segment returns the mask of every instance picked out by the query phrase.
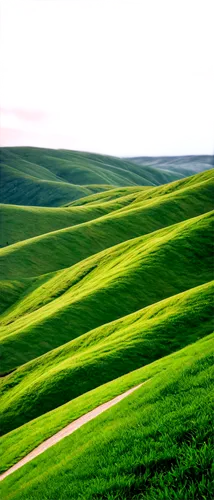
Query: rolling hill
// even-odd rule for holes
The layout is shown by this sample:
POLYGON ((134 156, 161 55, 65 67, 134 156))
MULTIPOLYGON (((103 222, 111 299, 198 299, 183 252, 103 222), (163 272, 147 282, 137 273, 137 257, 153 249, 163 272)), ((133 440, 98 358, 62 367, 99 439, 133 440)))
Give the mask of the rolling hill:
POLYGON ((118 404, 82 427, 2 481, 1 499, 98 500, 141 500, 199 500, 212 498, 212 395, 214 350, 213 291, 213 199, 214 177, 211 157, 141 158, 124 159, 88 153, 34 148, 1 148, 1 161, 3 185, 1 210, 0 287, 0 366, 1 472, 5 471, 45 440, 76 419, 140 383, 147 382, 118 404))
POLYGON ((208 168, 212 168, 212 157, 204 157, 204 167, 202 159, 200 165, 194 157, 188 157, 188 166, 184 173, 179 166, 179 160, 182 165, 182 157, 178 157, 175 172, 173 164, 175 160, 172 159, 171 168, 160 167, 161 160, 156 168, 156 160, 152 159, 142 164, 142 160, 136 165, 136 160, 75 151, 43 149, 39 148, 15 147, 11 148, 0 148, 0 158, 1 170, 0 174, 1 182, 1 203, 32 206, 59 206, 88 195, 117 186, 160 185, 198 172, 208 168))
MULTIPOLYGON (((76 206, 70 208, 71 212, 66 211, 67 219, 70 215, 71 222, 77 216, 77 224, 57 231, 51 232, 53 221, 57 219, 54 212, 48 219, 45 211, 37 209, 38 225, 39 218, 43 219, 45 227, 51 229, 43 235, 27 239, 8 246, 1 250, 1 276, 14 278, 34 276, 53 271, 73 264, 108 247, 143 234, 147 234, 165 226, 184 220, 188 217, 193 217, 212 209, 213 174, 211 170, 206 175, 202 174, 195 178, 190 178, 187 182, 174 183, 169 193, 165 187, 156 189, 139 191, 113 201, 106 203, 88 203, 84 205, 82 217, 96 217, 83 224, 78 224, 78 210, 76 206), (98 211, 106 210, 110 212, 104 216, 98 217, 98 211)), ((4 224, 6 235, 16 233, 16 226, 18 235, 22 230, 24 239, 26 232, 25 217, 29 221, 29 211, 22 210, 22 220, 20 229, 20 213, 18 209, 19 219, 17 223, 16 209, 9 207, 12 215, 14 211, 14 220, 10 218, 6 228, 4 224)), ((31 216, 29 225, 34 229, 33 220, 31 216)), ((63 208, 61 217, 62 219, 65 213, 63 208)))
MULTIPOLYGON (((1 400, 1 433, 8 432, 34 418, 53 409, 106 382, 147 364, 205 336, 213 332, 214 324, 212 315, 214 282, 212 282, 171 297, 123 318, 107 324, 87 333, 68 343, 26 364, 11 374, 9 379, 2 383, 0 390, 1 400)), ((16 349, 21 350, 21 344, 16 349)))
POLYGON ((142 308, 193 287, 209 281, 212 264, 212 223, 213 217, 211 212, 189 220, 115 246, 60 272, 44 276, 32 284, 14 305, 2 314, 0 339, 1 351, 1 369, 3 373, 43 353, 96 327, 142 308), (134 294, 129 294, 130 288, 134 294), (200 245, 203 239, 204 245, 200 245))

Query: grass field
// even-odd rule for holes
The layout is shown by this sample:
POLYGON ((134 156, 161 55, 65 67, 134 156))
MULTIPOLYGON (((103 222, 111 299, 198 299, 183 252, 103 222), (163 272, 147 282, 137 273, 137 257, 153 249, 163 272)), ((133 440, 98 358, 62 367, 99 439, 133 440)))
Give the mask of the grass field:
POLYGON ((3 314, 0 339, 1 351, 1 369, 4 373, 33 358, 96 327, 133 312, 140 308, 150 305, 165 298, 209 281, 212 264, 212 212, 206 214, 116 246, 102 252, 68 269, 58 272, 50 277, 46 275, 43 279, 39 279, 39 287, 34 284, 14 305, 3 314), (131 297, 128 290, 132 290, 131 297))
POLYGON ((50 436, 85 413, 142 382, 147 382, 134 393, 1 482, 1 499, 105 500, 201 500, 213 498, 212 475, 212 421, 213 401, 212 394, 214 349, 213 292, 213 174, 209 157, 124 159, 86 153, 28 148, 2 148, 1 153, 4 185, 1 212, 0 264, 1 268, 0 295, 0 364, 1 472, 5 471, 50 436))
POLYGON ((213 312, 213 295, 214 283, 210 283, 157 303, 133 314, 89 332, 25 365, 11 374, 1 385, 0 389, 1 401, 1 433, 5 433, 29 420, 62 404, 102 384, 134 369, 147 364, 185 346, 212 332, 214 328, 213 312))
MULTIPOLYGON (((213 360, 214 349, 213 336, 209 336, 189 347, 157 362, 97 390, 90 394, 90 403, 85 395, 61 408, 65 423, 91 408, 115 393, 115 382, 119 391, 139 381, 150 379, 142 388, 118 405, 99 417, 34 460, 2 482, 1 492, 2 498, 27 499, 80 498, 85 499, 110 498, 114 499, 151 498, 159 499, 172 498, 184 500, 205 498, 211 500, 213 491, 212 484, 212 461, 213 457, 212 436, 212 422, 213 400, 210 392, 214 381, 213 360)), ((55 411, 7 435, 3 440, 3 462, 11 464, 23 455, 22 442, 28 451, 47 436, 49 427, 52 423, 52 432, 60 428, 59 413, 55 411), (6 458, 6 449, 12 442, 15 455, 6 458), (34 441, 30 442, 30 435, 35 436, 34 441)))
MULTIPOLYGON (((159 229, 206 212, 212 209, 213 175, 212 171, 205 176, 196 176, 195 183, 190 183, 186 186, 185 182, 173 185, 174 190, 165 194, 166 188, 158 188, 158 193, 153 189, 148 199, 145 191, 132 201, 133 194, 126 201, 129 205, 115 210, 115 201, 112 210, 108 215, 97 217, 93 220, 55 231, 50 231, 43 235, 27 239, 5 247, 0 250, 1 262, 1 276, 14 279, 39 275, 73 265, 79 261, 104 249, 135 237, 153 232, 159 229)), ((16 226, 12 220, 7 230, 15 231, 16 226)), ((95 213, 97 205, 93 205, 93 209, 95 213)), ((117 198, 117 205, 120 203, 117 198)), ((92 214, 87 205, 87 209, 92 214)))

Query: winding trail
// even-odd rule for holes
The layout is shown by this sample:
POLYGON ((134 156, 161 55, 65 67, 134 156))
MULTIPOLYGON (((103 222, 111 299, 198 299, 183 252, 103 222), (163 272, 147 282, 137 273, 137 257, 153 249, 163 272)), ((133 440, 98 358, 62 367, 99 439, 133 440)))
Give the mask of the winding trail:
POLYGON ((0 480, 2 480, 42 453, 60 441, 64 438, 68 436, 78 429, 86 423, 92 420, 100 414, 118 403, 140 387, 147 382, 147 381, 128 390, 124 393, 103 404, 102 404, 86 414, 80 417, 46 440, 37 447, 17 463, 0 475, 0 480))

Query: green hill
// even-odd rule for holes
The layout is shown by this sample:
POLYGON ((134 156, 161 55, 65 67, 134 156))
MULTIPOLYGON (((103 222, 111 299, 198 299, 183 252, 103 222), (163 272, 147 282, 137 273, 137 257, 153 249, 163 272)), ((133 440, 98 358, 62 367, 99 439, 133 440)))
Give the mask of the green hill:
POLYGON ((60 229, 77 225, 102 216, 113 210, 113 206, 105 207, 77 207, 61 208, 31 207, 5 204, 1 204, 0 207, 1 226, 2 230, 0 236, 0 246, 2 247, 10 245, 14 243, 28 239, 38 235, 43 234, 60 229))
POLYGON ((205 283, 210 280, 211 269, 213 260, 212 255, 212 238, 213 234, 212 223, 213 217, 211 212, 189 220, 115 246, 60 272, 50 276, 46 275, 37 282, 7 311, 3 314, 0 339, 1 344, 1 370, 5 372, 45 352, 102 324, 106 323, 170 296, 198 285, 205 283))
MULTIPOLYGON (((195 163, 194 157, 189 160, 190 168, 183 173, 177 166, 174 172, 173 167, 173 161, 171 170, 167 168, 156 168, 153 161, 149 164, 137 164, 132 160, 96 154, 73 151, 44 149, 40 148, 12 147, 14 148, 1 148, 0 152, 1 172, 1 203, 34 206, 59 206, 88 195, 116 186, 160 185, 198 172, 195 163)), ((212 167, 211 163, 201 170, 212 167)))
POLYGON ((142 382, 147 382, 134 393, 5 479, 1 485, 1 499, 98 500, 141 500, 199 500, 212 498, 211 475, 212 449, 211 441, 213 401, 211 395, 214 353, 213 294, 213 174, 209 157, 123 159, 87 153, 31 148, 1 148, 1 159, 4 172, 3 202, 1 206, 0 280, 0 366, 1 470, 5 471, 46 439, 80 416, 142 382))
POLYGON ((106 324, 95 330, 91 331, 37 359, 15 371, 3 381, 0 388, 1 402, 1 433, 5 433, 42 414, 106 382, 162 357, 212 332, 214 328, 213 312, 213 300, 214 282, 212 282, 171 297, 114 322, 106 324))
POLYGON ((75 499, 109 498, 118 499, 142 498, 142 491, 146 500, 153 498, 176 498, 183 500, 206 498, 212 500, 212 461, 213 457, 212 436, 212 422, 213 406, 210 394, 214 381, 212 363, 214 352, 213 334, 177 353, 156 362, 83 396, 54 412, 49 413, 14 431, 2 438, 3 468, 16 462, 18 457, 23 456, 26 449, 30 450, 47 436, 51 426, 52 433, 61 427, 63 417, 65 423, 82 414, 102 401, 108 399, 128 387, 149 379, 147 383, 117 406, 98 417, 32 461, 3 481, 1 488, 2 499, 33 499, 38 500, 42 498, 75 499))
MULTIPOLYGON (((149 196, 146 190, 141 191, 118 199, 107 204, 99 204, 99 210, 111 211, 104 216, 99 217, 95 204, 84 206, 82 217, 96 217, 85 223, 73 225, 65 229, 47 233, 41 236, 28 239, 0 250, 1 262, 1 276, 13 279, 39 275, 59 269, 70 266, 87 257, 126 240, 145 234, 205 212, 213 208, 212 195, 214 183, 212 170, 206 177, 196 176, 195 183, 187 184, 183 180, 179 185, 175 183, 171 185, 174 189, 167 194, 164 187, 153 189, 149 196)), ((66 212, 67 219, 74 220, 78 211, 77 207, 70 208, 71 212, 66 212)), ((51 221, 43 210, 37 214, 43 216, 43 224, 50 228, 51 221)), ((8 226, 7 233, 17 230, 12 219, 8 226)), ((11 207, 11 217, 13 213, 16 221, 16 211, 11 207)), ((65 216, 65 209, 62 209, 61 221, 65 216)), ((25 217, 25 210, 22 210, 22 217, 25 217)), ((54 212, 51 218, 56 221, 54 212)), ((19 233, 20 222, 17 228, 19 233)))

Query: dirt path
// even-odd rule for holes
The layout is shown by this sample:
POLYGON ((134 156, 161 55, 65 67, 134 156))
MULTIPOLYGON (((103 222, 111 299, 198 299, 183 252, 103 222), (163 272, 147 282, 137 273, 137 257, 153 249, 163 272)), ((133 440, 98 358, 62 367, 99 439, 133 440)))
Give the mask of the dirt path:
POLYGON ((97 407, 91 411, 77 419, 68 425, 51 437, 42 443, 22 459, 1 475, 0 476, 0 480, 2 480, 45 451, 57 443, 65 437, 68 436, 78 429, 83 425, 93 419, 97 416, 113 406, 118 403, 129 395, 143 385, 142 383, 128 390, 124 393, 105 403, 97 407))

